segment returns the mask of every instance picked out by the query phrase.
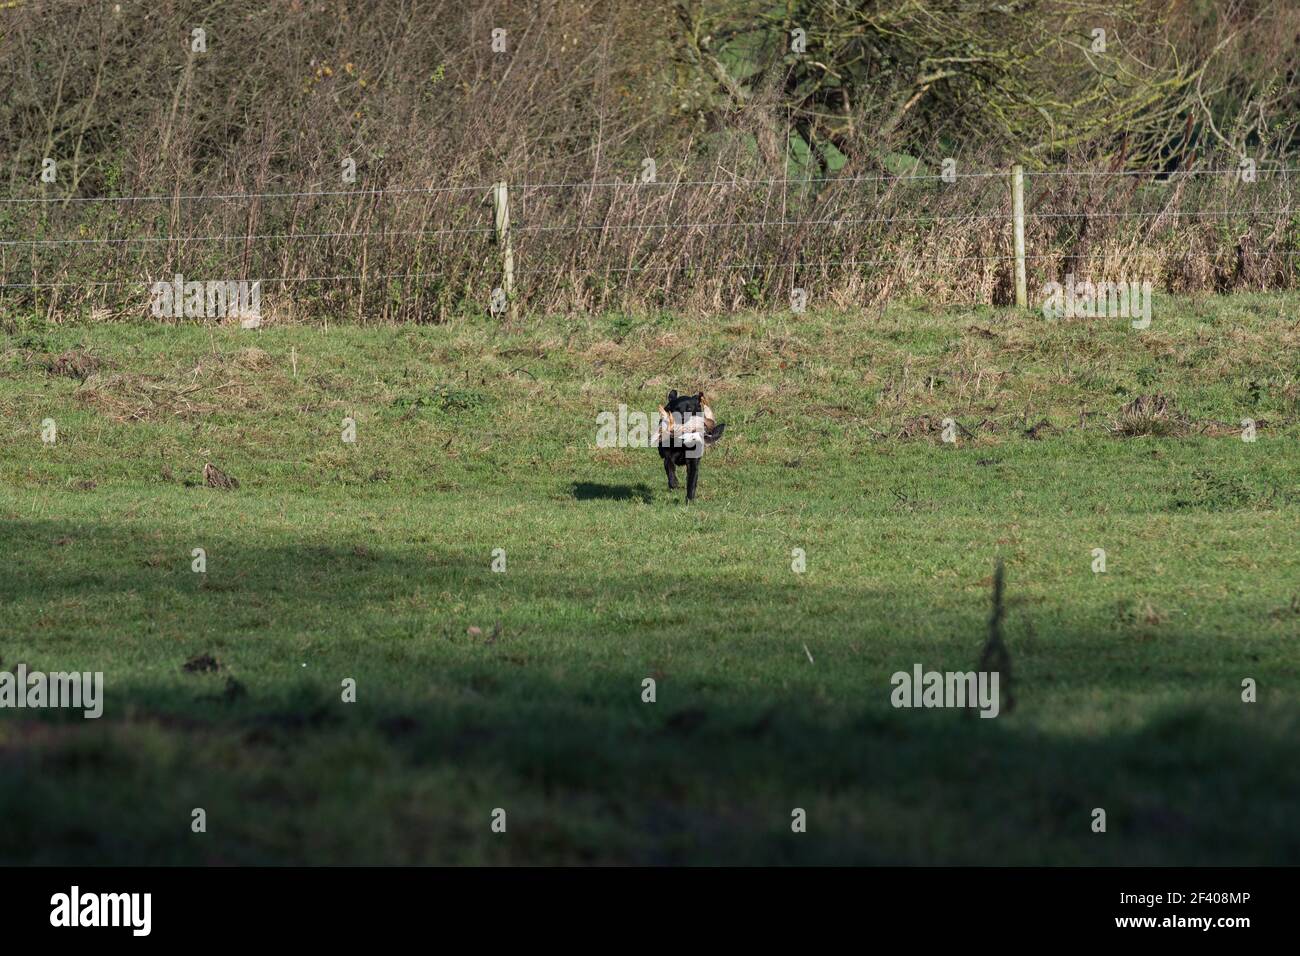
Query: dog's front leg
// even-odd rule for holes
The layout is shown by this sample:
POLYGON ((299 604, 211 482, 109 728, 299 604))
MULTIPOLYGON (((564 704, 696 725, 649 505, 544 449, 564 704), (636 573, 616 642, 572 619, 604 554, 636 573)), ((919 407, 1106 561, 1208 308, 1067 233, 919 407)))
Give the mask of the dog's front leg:
POLYGON ((667 476, 668 486, 668 490, 675 490, 678 486, 675 465, 672 454, 664 455, 664 465, 667 476))
POLYGON ((687 463, 687 501, 695 500, 696 492, 700 460, 696 457, 689 457, 687 463))

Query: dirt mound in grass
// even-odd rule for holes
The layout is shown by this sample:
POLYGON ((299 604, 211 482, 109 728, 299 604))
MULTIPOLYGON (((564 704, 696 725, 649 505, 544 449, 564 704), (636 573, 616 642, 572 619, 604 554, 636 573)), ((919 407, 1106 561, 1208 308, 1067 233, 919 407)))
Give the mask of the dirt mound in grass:
POLYGON ((942 428, 941 419, 927 415, 922 415, 905 420, 897 431, 895 437, 900 440, 907 440, 941 432, 942 428))
POLYGON ((87 352, 73 349, 64 352, 56 357, 49 357, 44 364, 45 371, 50 375, 73 378, 84 382, 89 376, 102 367, 104 363, 99 359, 87 352))

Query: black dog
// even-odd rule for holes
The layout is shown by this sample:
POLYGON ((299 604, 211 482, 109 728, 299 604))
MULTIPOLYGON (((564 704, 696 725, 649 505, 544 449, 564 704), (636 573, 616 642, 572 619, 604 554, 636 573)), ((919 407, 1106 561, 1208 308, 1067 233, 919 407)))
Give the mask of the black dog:
POLYGON ((704 403, 704 392, 691 396, 679 396, 675 389, 669 393, 665 406, 660 408, 661 418, 655 439, 666 470, 669 491, 677 489, 676 466, 685 464, 687 468, 687 502, 695 500, 700 461, 705 450, 718 442, 726 426, 714 420, 712 410, 704 403))

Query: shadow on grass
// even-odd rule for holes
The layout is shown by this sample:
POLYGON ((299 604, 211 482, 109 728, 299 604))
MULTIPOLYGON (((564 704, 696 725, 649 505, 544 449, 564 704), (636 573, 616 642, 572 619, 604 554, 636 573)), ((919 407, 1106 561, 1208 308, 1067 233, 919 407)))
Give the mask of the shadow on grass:
POLYGON ((653 493, 645 483, 639 483, 635 486, 625 484, 615 485, 586 482, 575 482, 572 487, 572 495, 579 501, 596 500, 623 501, 638 500, 647 504, 653 500, 653 493))
MULTIPOLYGON (((0 863, 675 863, 1236 864, 1300 862, 1300 830, 1292 803, 1300 781, 1293 740, 1300 726, 1295 709, 1188 704, 1154 709, 1137 729, 1101 734, 1050 732, 1034 725, 1025 693, 1017 713, 988 721, 946 711, 893 710, 882 675, 845 665, 773 672, 713 664, 725 647, 710 644, 694 658, 675 646, 648 649, 624 634, 619 655, 555 646, 541 625, 404 634, 394 612, 421 581, 471 596, 500 586, 489 573, 402 550, 372 554, 317 546, 253 547, 228 543, 213 549, 249 572, 214 590, 129 560, 109 564, 100 555, 129 555, 135 542, 121 529, 99 529, 91 552, 42 552, 35 545, 86 532, 57 522, 18 522, 6 527, 7 573, 0 580, 0 599, 41 626, 30 665, 48 670, 103 666, 108 694, 104 718, 88 722, 68 713, 0 712, 0 863), (190 644, 163 633, 107 632, 58 617, 72 607, 102 607, 206 622, 206 635, 190 644), (373 636, 297 660, 299 631, 327 631, 332 620, 373 636), (215 652, 216 672, 186 675, 182 663, 199 648, 215 652), (488 826, 497 807, 509 813, 506 835, 488 826), (1107 833, 1091 832, 1093 809, 1107 811, 1107 833), (207 812, 207 832, 190 831, 193 809, 207 812), (790 831, 795 808, 807 812, 807 833, 790 831), (356 703, 342 701, 343 679, 356 681, 356 703), (642 700, 645 677, 656 680, 655 703, 642 700)), ((515 599, 581 601, 586 593, 569 568, 558 567, 511 578, 515 599)), ((675 600, 699 599, 735 613, 760 590, 751 580, 705 580, 675 600)), ((881 614, 900 597, 882 590, 860 594, 850 613, 865 619, 881 614)), ((682 583, 669 571, 607 585, 661 593, 682 583)), ((1116 680, 1107 662, 1082 682, 1102 692, 1116 680)), ((11 667, 13 631, 0 630, 0 666, 11 667)), ((1093 636, 1074 632, 1049 637, 1078 649, 1093 636)))
POLYGON ((946 713, 886 712, 870 707, 839 721, 786 702, 748 707, 718 704, 699 695, 638 709, 580 681, 556 682, 515 668, 488 682, 483 668, 456 668, 431 683, 432 694, 385 693, 383 676, 358 670, 358 686, 375 702, 344 705, 329 684, 302 682, 269 707, 257 681, 236 705, 178 700, 173 689, 137 682, 118 687, 109 713, 100 721, 0 717, 0 805, 7 827, 0 863, 288 863, 983 864, 1293 864, 1300 860, 1300 833, 1293 819, 1295 719, 1281 725, 1189 709, 1167 710, 1138 732, 1076 739, 946 713), (499 807, 510 814, 507 840, 489 831, 490 815, 499 807), (209 830, 197 836, 188 829, 194 807, 206 810, 209 830), (1089 830, 1097 806, 1107 811, 1107 833, 1089 830), (807 833, 789 829, 795 807, 807 812, 807 833))

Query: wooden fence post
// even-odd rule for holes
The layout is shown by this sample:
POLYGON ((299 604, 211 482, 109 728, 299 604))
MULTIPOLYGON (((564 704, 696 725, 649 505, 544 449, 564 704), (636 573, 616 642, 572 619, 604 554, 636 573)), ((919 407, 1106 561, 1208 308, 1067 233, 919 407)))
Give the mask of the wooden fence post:
POLYGON ((493 188, 495 219, 495 232, 497 244, 502 249, 503 289, 509 299, 514 297, 514 260, 510 229, 510 220, 508 194, 508 186, 504 180, 495 184, 493 188))
POLYGON ((1022 165, 1016 163, 1012 168, 1012 195, 1015 271, 1015 287, 1016 305, 1023 310, 1028 307, 1024 221, 1024 170, 1022 165))

